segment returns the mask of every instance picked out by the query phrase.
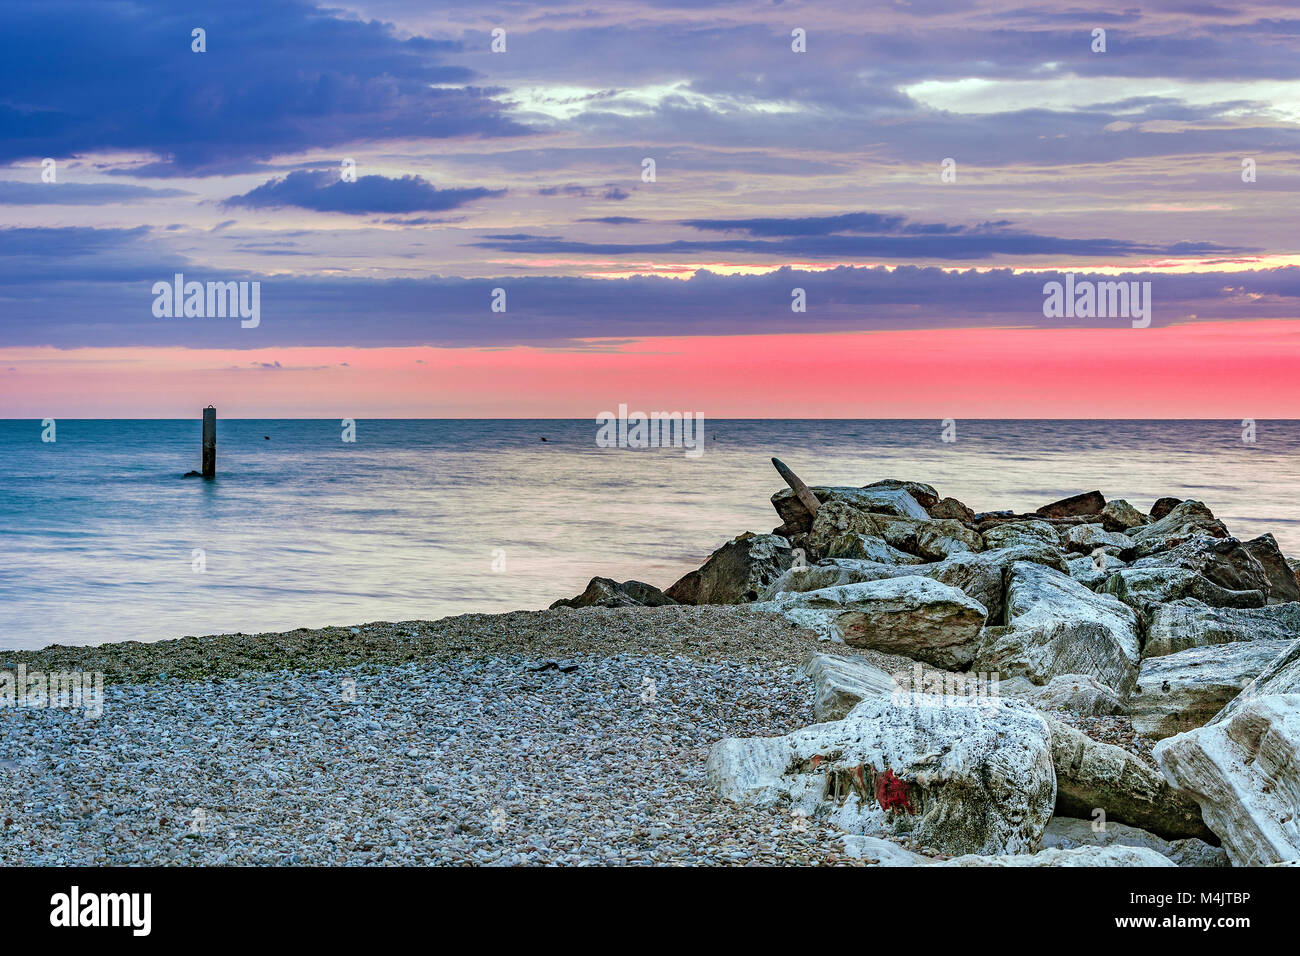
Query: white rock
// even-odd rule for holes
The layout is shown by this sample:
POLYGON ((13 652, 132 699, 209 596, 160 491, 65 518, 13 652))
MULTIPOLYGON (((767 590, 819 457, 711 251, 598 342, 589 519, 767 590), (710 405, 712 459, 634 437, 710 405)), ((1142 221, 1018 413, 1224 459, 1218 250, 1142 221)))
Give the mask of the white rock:
POLYGON ((1044 833, 1043 849, 1071 849, 1082 846, 1103 846, 1118 845, 1151 849, 1180 866, 1228 867, 1230 863, 1224 850, 1195 838, 1167 840, 1145 830, 1108 820, 1098 828, 1097 821, 1058 816, 1051 819, 1044 833))
POLYGON ((860 658, 810 652, 802 661, 801 670, 813 680, 815 689, 814 706, 814 718, 820 722, 843 719, 862 699, 875 696, 887 696, 893 692, 893 679, 890 674, 860 658))
POLYGON ((1138 681, 1125 703, 1134 729, 1149 739, 1156 740, 1199 727, 1209 722, 1291 646, 1289 641, 1258 640, 1238 643, 1192 648, 1168 655, 1146 658, 1142 663, 1138 681))
POLYGON ((1159 742, 1152 752, 1168 779, 1197 799, 1207 824, 1220 838, 1234 865, 1267 865, 1300 859, 1300 705, 1300 694, 1261 696, 1248 701, 1219 723, 1183 733, 1159 742))
POLYGON ((740 804, 770 805, 786 802, 810 816, 820 817, 848 832, 908 834, 920 843, 947 853, 1011 853, 1035 850, 1055 803, 1055 778, 1050 757, 1050 732, 1043 718, 1025 703, 1004 700, 981 706, 954 698, 934 697, 928 702, 896 703, 888 698, 865 699, 844 720, 814 725, 779 738, 724 739, 714 747, 707 765, 708 779, 724 798, 740 804))
POLYGON ((1173 861, 1149 848, 1119 845, 1103 846, 1083 846, 1072 849, 1045 849, 1035 854, 990 856, 968 855, 945 861, 933 865, 957 867, 1091 867, 1095 866, 1118 867, 1176 867, 1173 861))
POLYGON ((1135 612, 1113 597, 1096 594, 1063 573, 1031 562, 1016 562, 1009 571, 1006 601, 1007 628, 990 632, 977 653, 973 668, 986 672, 997 672, 1004 677, 1022 674, 1040 685, 1064 673, 1089 675, 1123 695, 1131 688, 1137 677, 1139 658, 1138 620, 1135 612))
POLYGON ((912 866, 933 864, 933 860, 920 854, 914 853, 886 839, 863 835, 846 834, 843 838, 845 855, 853 859, 874 859, 879 866, 912 866))

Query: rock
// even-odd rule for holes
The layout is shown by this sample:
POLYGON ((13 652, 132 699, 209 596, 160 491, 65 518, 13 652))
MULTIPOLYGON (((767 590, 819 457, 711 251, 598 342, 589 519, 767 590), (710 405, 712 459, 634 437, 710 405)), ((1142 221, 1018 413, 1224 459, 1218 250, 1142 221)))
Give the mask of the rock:
POLYGON ((890 674, 860 658, 811 652, 801 661, 800 670, 814 681, 814 719, 823 722, 842 719, 862 700, 872 697, 890 695, 894 689, 894 680, 890 674))
POLYGON ((1062 674, 1085 674, 1125 695, 1136 681, 1139 657, 1138 619, 1134 611, 1113 597, 1094 593, 1061 572, 1028 562, 1016 562, 1008 572, 1006 600, 1006 632, 986 635, 973 664, 980 671, 997 672, 1004 677, 1022 674, 1036 683, 1043 684, 1062 674))
POLYGON ((1236 538, 1198 535, 1176 546, 1132 561, 1130 566, 1134 568, 1184 568, 1197 572, 1221 587, 1236 591, 1257 590, 1267 596, 1271 585, 1268 574, 1261 562, 1236 538))
POLYGON ((927 865, 935 862, 930 858, 910 851, 892 841, 872 836, 848 834, 843 837, 845 855, 852 859, 871 860, 877 865, 885 867, 927 865))
POLYGON ((993 549, 1028 544, 1040 544, 1057 548, 1062 543, 1053 524, 1039 520, 1001 522, 981 527, 980 532, 984 539, 986 549, 993 549))
POLYGON ((973 527, 975 520, 975 512, 959 500, 949 497, 945 497, 936 504, 927 509, 930 517, 936 519, 950 519, 958 521, 965 525, 973 527))
POLYGON ((1150 849, 1171 860, 1178 866, 1209 867, 1228 867, 1231 863, 1222 847, 1212 846, 1201 839, 1191 838, 1167 840, 1142 829, 1106 819, 1099 829, 1094 829, 1095 821, 1066 817, 1053 817, 1045 830, 1042 842, 1044 849, 1071 849, 1083 846, 1108 846, 1117 845, 1150 849))
POLYGON ((1090 554, 1098 548, 1114 548, 1116 554, 1122 557, 1133 549, 1133 541, 1124 533, 1105 531, 1101 523, 1088 523, 1070 527, 1065 536, 1065 545, 1067 550, 1076 553, 1090 554))
MULTIPOLYGON (((862 488, 815 486, 810 489, 822 505, 834 500, 842 500, 862 511, 928 520, 929 516, 923 507, 904 489, 871 487, 862 488)), ((812 518, 792 490, 786 488, 777 492, 771 497, 771 501, 786 527, 792 531, 805 532, 811 528, 812 518)))
POLYGON ((1229 536, 1226 527, 1214 517, 1209 508, 1199 501, 1187 500, 1180 503, 1164 516, 1150 524, 1132 529, 1129 534, 1134 542, 1138 557, 1169 549, 1200 535, 1223 538, 1229 536))
POLYGON ((1136 527, 1146 524, 1150 520, 1127 501, 1123 499, 1114 499, 1107 502, 1101 513, 1101 522, 1105 530, 1113 532, 1124 532, 1136 527))
POLYGON ((1071 849, 1050 848, 1031 854, 991 856, 987 855, 966 855, 932 865, 947 867, 1170 867, 1177 866, 1173 861, 1149 848, 1120 845, 1105 846, 1082 846, 1071 849))
POLYGON ((714 746, 707 765, 707 778, 724 798, 736 803, 769 806, 787 802, 848 832, 907 834, 920 844, 947 853, 1012 853, 1036 850, 1055 799, 1055 779, 1050 756, 1050 733, 1043 718, 1024 703, 1003 700, 987 705, 952 706, 949 698, 935 697, 933 704, 897 704, 885 697, 865 700, 840 721, 817 724, 778 738, 726 739, 714 746))
POLYGON ((1136 826, 1169 839, 1192 837, 1213 839, 1196 804, 1171 786, 1160 774, 1135 755, 1119 747, 1094 740, 1080 731, 1049 715, 1046 719, 1052 734, 1052 757, 1057 780, 1056 815, 1092 820, 1097 809, 1104 811, 1106 820, 1136 826))
POLYGON ((1125 704, 1134 729, 1147 738, 1156 740, 1199 727, 1209 722, 1289 647, 1290 641, 1255 640, 1246 642, 1192 648, 1163 656, 1149 657, 1143 661, 1138 682, 1125 704))
POLYGON ((714 552, 700 569, 688 573, 664 592, 667 597, 682 604, 737 604, 755 601, 764 590, 793 564, 793 553, 787 539, 774 535, 755 535, 746 533, 729 542, 714 552))
POLYGON ((1097 592, 1114 596, 1127 605, 1144 613, 1153 613, 1155 605, 1191 598, 1214 607, 1252 608, 1265 606, 1266 600, 1262 591, 1233 591, 1220 587, 1195 571, 1184 568, 1129 568, 1120 569, 1110 576, 1097 592))
POLYGON ((1269 583, 1267 595, 1270 603, 1300 602, 1300 587, 1297 583, 1296 575, 1281 552, 1272 534, 1265 534, 1244 543, 1244 547, 1263 567, 1269 583))
POLYGON ((1126 566, 1125 562, 1103 551, 1099 556, 1082 556, 1068 559, 1068 572, 1073 579, 1094 591, 1103 585, 1113 572, 1126 566))
POLYGON ((861 560, 839 559, 826 560, 803 571, 792 569, 781 576, 765 593, 764 600, 770 600, 783 591, 807 591, 833 586, 907 575, 922 575, 959 589, 989 609, 989 621, 1001 620, 1003 615, 1003 581, 1005 569, 1017 561, 1030 561, 1065 572, 1067 566, 1060 550, 1035 542, 1031 545, 1016 546, 981 552, 957 551, 943 561, 909 567, 861 560))
POLYGON ((1219 836, 1230 859, 1237 866, 1267 865, 1300 859, 1300 736, 1300 694, 1256 696, 1220 723, 1179 734, 1157 744, 1152 753, 1168 780, 1197 800, 1209 827, 1219 836))
POLYGON ((593 577, 583 593, 571 599, 560 599, 550 605, 551 610, 565 607, 574 608, 593 606, 609 607, 642 606, 654 607, 678 603, 649 584, 632 580, 620 583, 608 578, 593 577))
POLYGON ((1147 658, 1168 655, 1192 648, 1254 640, 1292 641, 1300 638, 1300 603, 1276 604, 1252 608, 1232 608, 1212 607, 1194 599, 1181 599, 1171 603, 1154 606, 1147 621, 1147 636, 1143 654, 1147 658))
POLYGON ((814 553, 832 559, 845 559, 900 566, 918 565, 924 563, 924 559, 895 548, 883 539, 872 535, 857 533, 845 533, 818 547, 814 553))
POLYGON ((885 479, 863 486, 865 490, 882 490, 889 491, 902 490, 908 494, 927 511, 938 504, 940 500, 938 493, 931 485, 921 482, 905 481, 894 479, 885 479))
POLYGON ((188 472, 181 476, 183 478, 202 478, 202 473, 194 470, 188 472))
POLYGON ((1093 491, 1062 499, 1037 509, 1036 513, 1044 517, 1057 518, 1098 515, 1106 505, 1105 497, 1098 491, 1093 491))
POLYGON ((1175 508, 1182 503, 1183 499, 1165 496, 1156 500, 1149 512, 1150 521, 1157 521, 1163 518, 1167 515, 1175 508))
POLYGON ((878 516, 877 521, 882 536, 891 546, 929 561, 939 561, 959 551, 979 551, 985 546, 981 536, 971 528, 951 519, 932 519, 921 521, 916 519, 887 516, 878 516))
POLYGON ((1114 715, 1121 712, 1121 702, 1118 693, 1112 688, 1100 683, 1091 676, 1079 674, 1067 674, 1054 677, 1046 686, 1029 685, 1032 689, 1018 695, 1042 711, 1065 711, 1083 716, 1101 716, 1114 715))
POLYGON ((1292 642, 1262 671, 1255 678, 1242 693, 1227 703, 1221 712, 1208 722, 1214 724, 1225 720, 1252 699, 1259 696, 1300 693, 1300 640, 1292 642))
POLYGON ((781 593, 771 605, 795 623, 821 631, 832 624, 846 644, 905 656, 949 669, 965 669, 972 661, 987 614, 986 609, 962 591, 922 576, 904 576, 811 591, 781 593))

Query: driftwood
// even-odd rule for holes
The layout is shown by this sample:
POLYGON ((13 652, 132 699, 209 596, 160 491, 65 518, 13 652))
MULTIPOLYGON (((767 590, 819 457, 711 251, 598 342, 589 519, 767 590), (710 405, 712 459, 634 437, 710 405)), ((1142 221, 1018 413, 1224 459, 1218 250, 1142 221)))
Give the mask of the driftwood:
POLYGON ((804 482, 787 466, 778 458, 773 457, 771 461, 778 472, 810 514, 815 517, 820 505, 819 501, 804 482))

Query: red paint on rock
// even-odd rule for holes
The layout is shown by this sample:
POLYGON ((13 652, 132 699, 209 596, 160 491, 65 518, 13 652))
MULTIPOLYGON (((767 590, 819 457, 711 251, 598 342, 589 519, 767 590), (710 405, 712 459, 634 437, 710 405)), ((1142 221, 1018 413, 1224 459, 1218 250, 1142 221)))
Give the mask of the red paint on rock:
POLYGON ((910 791, 908 783, 904 780, 895 776, 892 770, 887 769, 884 773, 877 776, 875 782, 875 796, 881 808, 886 811, 899 808, 910 814, 915 812, 910 801, 910 791))

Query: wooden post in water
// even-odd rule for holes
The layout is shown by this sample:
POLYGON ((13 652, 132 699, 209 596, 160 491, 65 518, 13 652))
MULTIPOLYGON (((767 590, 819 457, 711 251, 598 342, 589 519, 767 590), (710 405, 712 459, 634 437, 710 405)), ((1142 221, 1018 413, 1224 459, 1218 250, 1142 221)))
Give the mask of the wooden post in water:
POLYGON ((214 406, 210 405, 203 410, 202 445, 202 478, 211 479, 215 478, 216 462, 216 411, 214 406))

